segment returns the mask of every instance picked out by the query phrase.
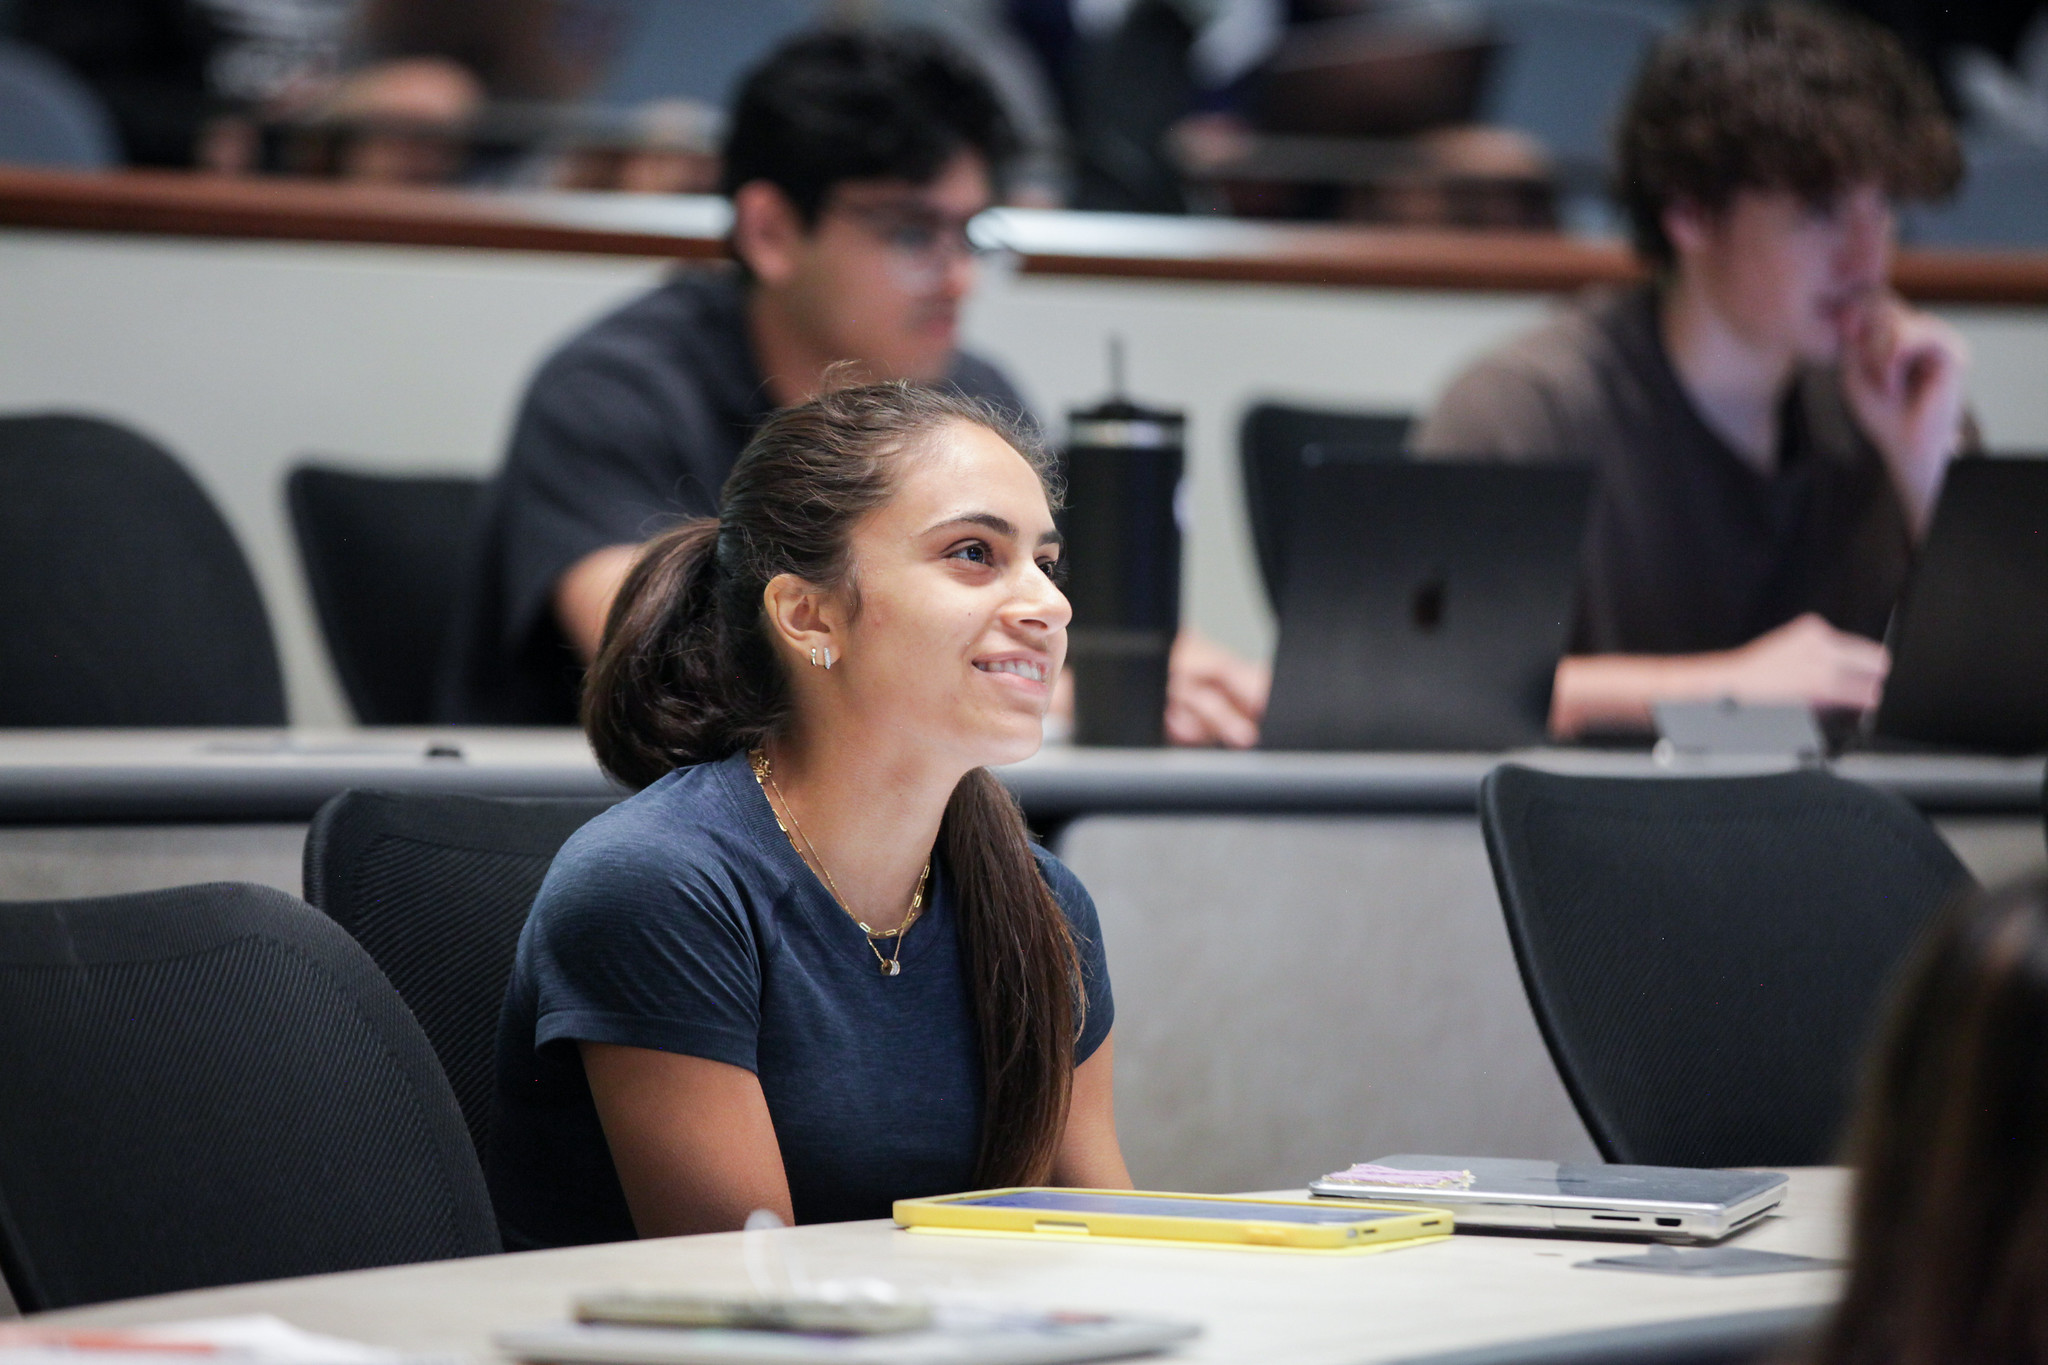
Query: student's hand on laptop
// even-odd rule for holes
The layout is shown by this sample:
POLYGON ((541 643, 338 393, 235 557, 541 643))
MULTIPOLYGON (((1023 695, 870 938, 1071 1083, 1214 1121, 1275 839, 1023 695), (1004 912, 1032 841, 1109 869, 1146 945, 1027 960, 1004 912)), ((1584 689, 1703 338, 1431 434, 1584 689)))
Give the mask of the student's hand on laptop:
POLYGON ((1556 737, 1570 739, 1597 730, 1645 730, 1651 727, 1651 704, 1660 700, 1731 697, 1750 702, 1801 702, 1818 709, 1865 711, 1877 706, 1891 660, 1883 645, 1837 629, 1820 616, 1809 612, 1735 649, 1723 652, 1673 656, 1609 655, 1572 656, 1561 661, 1555 677, 1550 727, 1556 737))
POLYGON ((1947 465, 1962 445, 1965 415, 1965 376, 1969 358, 1967 344, 1954 327, 1931 315, 1913 310, 1888 292, 1876 294, 1846 314, 1842 367, 1844 393, 1861 428, 1882 453, 1916 541, 1925 534, 1947 465))
POLYGON ((1169 742, 1177 745, 1249 748, 1256 744, 1271 684, 1270 669, 1238 657, 1191 627, 1181 628, 1170 654, 1165 729, 1169 742))
POLYGON ((1805 702, 1817 708, 1865 711, 1877 706, 1891 661, 1884 646, 1861 636, 1838 630, 1818 614, 1807 613, 1724 655, 1708 657, 1719 660, 1720 685, 1708 694, 1758 702, 1805 702))

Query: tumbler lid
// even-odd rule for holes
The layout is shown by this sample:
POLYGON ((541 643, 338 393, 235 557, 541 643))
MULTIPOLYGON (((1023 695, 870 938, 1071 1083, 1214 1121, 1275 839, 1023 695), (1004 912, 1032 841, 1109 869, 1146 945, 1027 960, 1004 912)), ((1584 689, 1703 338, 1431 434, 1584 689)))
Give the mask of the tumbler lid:
POLYGON ((1123 399, 1114 399, 1089 409, 1073 410, 1069 415, 1070 446, 1077 447, 1152 449, 1184 447, 1186 418, 1181 412, 1145 408, 1123 399))

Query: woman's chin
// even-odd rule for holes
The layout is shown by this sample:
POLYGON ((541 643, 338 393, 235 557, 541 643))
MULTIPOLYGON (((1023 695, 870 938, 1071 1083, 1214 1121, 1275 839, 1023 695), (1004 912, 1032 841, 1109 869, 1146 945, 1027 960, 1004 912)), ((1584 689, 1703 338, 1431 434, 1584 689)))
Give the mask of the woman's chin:
POLYGON ((979 765, 993 767, 1019 762, 1036 754, 1045 742, 1045 716, 1039 714, 1006 717, 1002 725, 990 727, 979 747, 986 753, 979 765))

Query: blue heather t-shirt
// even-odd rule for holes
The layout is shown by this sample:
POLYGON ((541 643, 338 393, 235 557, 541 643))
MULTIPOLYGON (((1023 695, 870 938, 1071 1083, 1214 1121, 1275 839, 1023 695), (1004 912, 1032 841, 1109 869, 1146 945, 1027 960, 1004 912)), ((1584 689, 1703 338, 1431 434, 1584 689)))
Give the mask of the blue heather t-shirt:
MULTIPOLYGON (((943 866, 935 862, 926 910, 902 944, 900 976, 884 977, 864 936, 791 847, 741 753, 724 760, 675 771, 592 821, 569 840, 550 869, 520 940, 501 1020, 497 1057, 497 1107, 486 1168, 508 1250, 631 1239, 634 1229, 586 1081, 577 1042, 586 1040, 670 1051, 742 1066, 758 1075, 773 1122, 799 1223, 887 1217, 894 1199, 972 1189, 982 1110, 982 1071, 952 892, 943 866)), ((1070 870, 1041 850, 1039 865, 1072 930, 1081 962, 1087 1014, 1074 1052, 1078 1066, 1111 1031, 1113 1004, 1094 905, 1070 870)))

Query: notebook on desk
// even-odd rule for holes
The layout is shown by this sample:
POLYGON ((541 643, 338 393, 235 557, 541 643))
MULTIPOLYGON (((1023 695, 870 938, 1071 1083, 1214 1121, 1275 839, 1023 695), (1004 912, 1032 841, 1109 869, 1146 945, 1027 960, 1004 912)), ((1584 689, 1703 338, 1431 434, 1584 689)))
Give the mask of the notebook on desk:
POLYGON ((1579 555, 1594 481, 1590 468, 1445 461, 1375 463, 1330 463, 1302 469, 1296 489, 1272 692, 1260 743, 1267 749, 1354 750, 1498 750, 1543 741, 1552 679, 1572 626, 1579 555))

